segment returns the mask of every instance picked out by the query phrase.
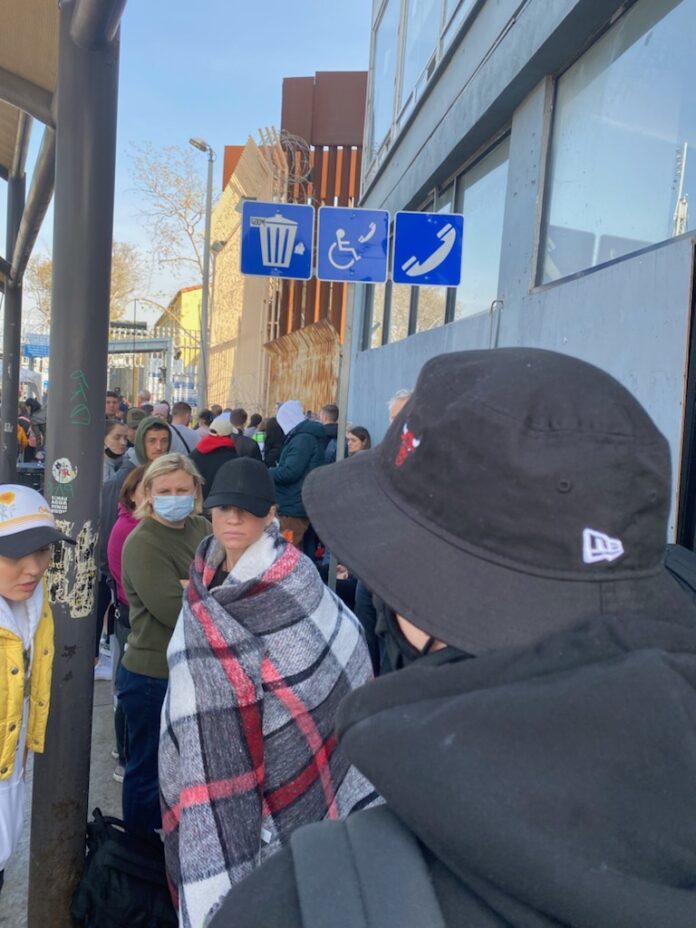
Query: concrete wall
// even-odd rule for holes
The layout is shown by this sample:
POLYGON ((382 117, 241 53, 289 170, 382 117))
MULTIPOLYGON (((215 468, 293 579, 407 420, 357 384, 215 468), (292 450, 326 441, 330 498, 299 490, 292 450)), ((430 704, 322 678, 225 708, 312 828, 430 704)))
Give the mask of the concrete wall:
POLYGON ((488 314, 471 317, 374 350, 358 351, 362 328, 359 312, 352 346, 353 368, 349 412, 350 421, 366 426, 378 440, 387 426, 386 400, 398 389, 413 386, 422 363, 437 353, 483 347, 521 345, 558 350, 587 360, 609 371, 637 395, 671 443, 676 498, 682 438, 695 236, 687 235, 551 285, 535 287, 543 190, 553 92, 551 76, 573 60, 621 4, 588 0, 531 0, 523 5, 505 0, 489 0, 414 116, 363 197, 362 206, 402 209, 416 204, 425 191, 441 183, 497 133, 510 128, 511 143, 498 294, 503 306, 493 321, 488 314))

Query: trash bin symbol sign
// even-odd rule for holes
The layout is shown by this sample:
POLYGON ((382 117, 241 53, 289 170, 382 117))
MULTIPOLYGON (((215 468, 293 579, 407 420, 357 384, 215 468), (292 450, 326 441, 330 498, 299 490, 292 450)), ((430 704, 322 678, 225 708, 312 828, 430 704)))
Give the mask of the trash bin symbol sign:
POLYGON ((276 276, 297 279, 308 279, 311 275, 312 254, 314 227, 314 209, 310 206, 291 204, 263 203, 249 200, 243 204, 241 269, 242 273, 265 276, 276 276))
POLYGON ((257 227, 259 231, 261 248, 262 262, 265 267, 289 268, 291 262, 297 234, 297 222, 285 218, 279 211, 271 218, 254 217, 251 221, 251 225, 257 227))

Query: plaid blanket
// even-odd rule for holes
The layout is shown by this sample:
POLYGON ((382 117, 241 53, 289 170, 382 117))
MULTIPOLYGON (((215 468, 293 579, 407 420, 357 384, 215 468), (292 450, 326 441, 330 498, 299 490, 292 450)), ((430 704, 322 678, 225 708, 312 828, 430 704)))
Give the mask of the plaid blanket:
POLYGON ((347 762, 338 748, 334 731, 335 712, 342 698, 371 677, 370 660, 358 621, 324 585, 312 563, 279 535, 277 521, 247 550, 222 585, 210 589, 225 552, 213 535, 203 541, 197 551, 183 608, 168 649, 169 687, 163 708, 159 768, 167 872, 183 928, 200 928, 231 887, 282 845, 296 827, 326 818, 337 819, 378 799, 368 781, 347 762))

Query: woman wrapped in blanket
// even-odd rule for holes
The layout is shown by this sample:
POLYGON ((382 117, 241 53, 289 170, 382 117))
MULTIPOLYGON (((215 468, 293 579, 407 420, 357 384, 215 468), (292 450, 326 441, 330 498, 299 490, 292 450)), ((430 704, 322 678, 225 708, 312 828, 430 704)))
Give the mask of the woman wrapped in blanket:
POLYGON ((159 765, 167 870, 183 928, 199 928, 232 886, 286 842, 294 829, 309 822, 340 818, 377 800, 372 786, 337 750, 333 719, 342 697, 371 678, 371 662, 358 621, 323 584, 312 562, 281 536, 275 514, 273 481, 263 463, 242 457, 222 465, 204 505, 212 511, 213 535, 203 540, 196 553, 182 613, 168 648, 169 686, 163 710, 159 765))

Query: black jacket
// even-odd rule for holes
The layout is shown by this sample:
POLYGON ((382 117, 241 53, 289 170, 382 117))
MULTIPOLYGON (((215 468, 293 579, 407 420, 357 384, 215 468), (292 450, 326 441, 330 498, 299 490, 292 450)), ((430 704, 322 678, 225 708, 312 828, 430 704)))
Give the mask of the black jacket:
MULTIPOLYGON (((203 451, 198 448, 189 454, 189 458, 195 465, 204 481, 203 488, 203 495, 204 499, 210 491, 215 475, 221 466, 229 461, 237 459, 239 456, 231 440, 228 446, 215 448, 208 451, 203 451)), ((205 438, 198 444, 205 444, 205 438)))
POLYGON ((264 461, 268 468, 276 465, 280 457, 282 450, 285 437, 282 429, 278 423, 276 417, 270 417, 266 424, 266 430, 264 446, 264 461))
POLYGON ((325 464, 333 463, 336 461, 337 447, 338 422, 328 423, 323 425, 325 436, 325 464))
MULTIPOLYGON (((346 757, 368 776, 395 813, 419 838, 446 925, 456 928, 694 928, 696 918, 696 609, 676 585, 664 607, 647 615, 636 602, 617 615, 597 618, 548 638, 534 647, 495 651, 473 659, 438 651, 406 669, 367 684, 342 702, 338 720, 339 737, 346 757)), ((298 928, 302 925, 291 855, 285 848, 231 891, 211 925, 215 928, 298 928)))

